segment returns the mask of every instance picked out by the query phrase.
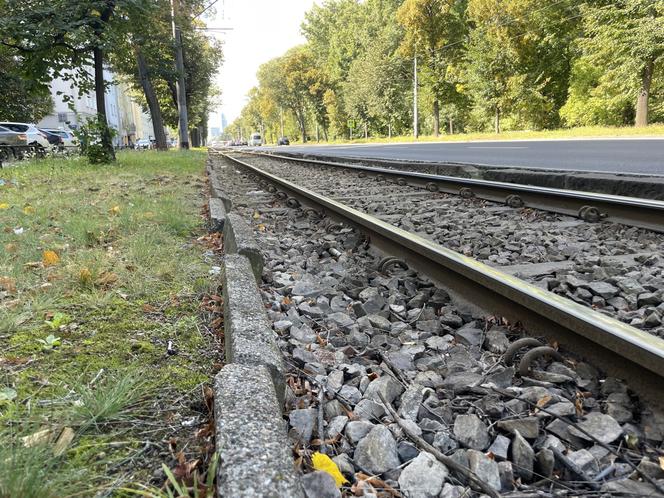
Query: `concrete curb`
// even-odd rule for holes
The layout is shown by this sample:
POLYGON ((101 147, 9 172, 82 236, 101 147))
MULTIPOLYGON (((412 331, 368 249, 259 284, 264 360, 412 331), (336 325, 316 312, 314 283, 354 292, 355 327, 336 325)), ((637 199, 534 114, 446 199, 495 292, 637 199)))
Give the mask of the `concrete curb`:
POLYGON ((271 326, 248 258, 239 254, 227 254, 224 259, 223 295, 224 299, 225 345, 226 358, 228 362, 251 366, 266 366, 270 373, 279 400, 282 405, 285 393, 285 369, 283 357, 276 341, 276 335, 271 326))
POLYGON ((217 232, 222 232, 224 227, 226 216, 226 210, 223 203, 221 199, 213 197, 210 197, 208 202, 210 222, 209 227, 210 231, 217 232))
POLYGON ((262 277, 263 267, 263 256, 260 250, 251 228, 239 215, 232 213, 227 213, 223 229, 224 245, 226 254, 240 254, 245 256, 249 259, 256 281, 260 281, 262 277))
POLYGON ((265 367, 232 364, 224 367, 215 379, 216 446, 220 459, 217 475, 217 488, 219 496, 226 497, 305 498, 299 477, 294 467, 285 424, 270 375, 265 367))
POLYGON ((404 160, 392 160, 376 158, 333 156, 303 152, 270 151, 270 153, 297 158, 310 159, 404 170, 432 174, 524 184, 545 187, 559 188, 660 200, 664 200, 664 177, 655 175, 582 171, 577 170, 537 169, 521 167, 500 167, 476 164, 444 163, 404 160))
POLYGON ((227 364, 216 377, 214 385, 215 399, 216 447, 220 458, 217 473, 217 489, 219 496, 246 498, 278 498, 282 497, 305 498, 299 474, 295 468, 285 421, 282 416, 286 385, 286 371, 283 356, 277 344, 277 337, 270 324, 257 283, 262 279, 263 259, 250 225, 238 215, 230 212, 232 204, 222 187, 221 177, 229 168, 217 154, 211 154, 209 175, 211 195, 209 201, 211 225, 223 229, 224 249, 222 280, 225 328, 224 346, 227 364))

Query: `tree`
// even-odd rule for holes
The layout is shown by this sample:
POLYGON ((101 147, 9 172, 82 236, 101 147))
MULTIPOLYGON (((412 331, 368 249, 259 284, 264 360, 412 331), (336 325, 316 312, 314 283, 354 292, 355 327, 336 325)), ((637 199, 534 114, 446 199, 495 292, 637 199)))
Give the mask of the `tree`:
POLYGON ((0 115, 3 119, 11 121, 36 122, 51 112, 53 108, 53 102, 48 87, 25 77, 21 71, 24 61, 20 54, 6 47, 0 46, 0 91, 2 95, 0 102, 0 115))
POLYGON ((595 0, 586 3, 582 10, 585 35, 581 42, 584 55, 589 63, 605 68, 605 74, 598 79, 601 86, 617 85, 623 92, 635 100, 635 126, 644 126, 648 124, 649 100, 656 69, 664 53, 664 0, 621 0, 615 1, 595 0))
POLYGON ((405 30, 404 38, 401 46, 402 54, 417 58, 424 70, 424 81, 428 86, 433 97, 434 134, 438 136, 440 132, 440 106, 442 101, 451 99, 455 93, 455 83, 447 79, 448 72, 447 67, 459 59, 466 27, 463 19, 465 2, 454 0, 405 0, 397 12, 397 19, 405 30))

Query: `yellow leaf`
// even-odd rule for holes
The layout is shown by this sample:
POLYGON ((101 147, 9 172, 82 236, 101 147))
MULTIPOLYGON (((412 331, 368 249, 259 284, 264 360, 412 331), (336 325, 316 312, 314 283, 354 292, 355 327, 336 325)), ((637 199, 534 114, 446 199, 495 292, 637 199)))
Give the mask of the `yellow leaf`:
POLYGON ((82 285, 90 285, 92 282, 92 275, 91 271, 87 268, 82 268, 79 275, 79 280, 82 285))
POLYGON ((55 265, 59 263, 60 259, 60 258, 57 253, 51 250, 47 250, 43 252, 42 261, 43 265, 46 267, 55 265))
POLYGON ((29 205, 26 205, 23 209, 23 213, 27 215, 34 214, 35 212, 35 208, 29 205))
POLYGON ((253 215, 254 220, 255 219, 259 219, 260 217, 260 213, 257 211, 255 211, 253 215))
POLYGON ((660 456, 659 458, 658 456, 659 464, 661 469, 664 470, 664 456, 660 456))
POLYGON ((537 401, 537 407, 541 408, 547 405, 552 399, 553 398, 549 395, 545 395, 537 401))
POLYGON ((259 231, 265 231, 266 229, 266 228, 264 224, 260 224, 256 227, 258 227, 259 231))
POLYGON ((0 203, 0 210, 6 210, 10 208, 10 205, 7 203, 0 203))
POLYGON ((120 206, 118 205, 116 205, 109 210, 109 214, 113 215, 117 215, 120 214, 120 206))
POLYGON ((349 481, 343 476, 335 462, 326 455, 316 451, 312 456, 312 462, 314 469, 326 472, 333 477, 338 488, 344 484, 349 481))

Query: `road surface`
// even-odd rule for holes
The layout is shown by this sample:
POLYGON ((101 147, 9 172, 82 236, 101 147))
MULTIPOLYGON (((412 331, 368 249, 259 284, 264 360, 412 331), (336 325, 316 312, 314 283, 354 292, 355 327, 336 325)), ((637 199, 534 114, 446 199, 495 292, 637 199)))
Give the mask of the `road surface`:
POLYGON ((456 142, 346 145, 332 146, 295 146, 272 148, 275 150, 314 153, 338 156, 372 158, 401 159, 427 161, 535 168, 651 174, 664 175, 664 138, 642 139, 633 139, 588 139, 456 142))

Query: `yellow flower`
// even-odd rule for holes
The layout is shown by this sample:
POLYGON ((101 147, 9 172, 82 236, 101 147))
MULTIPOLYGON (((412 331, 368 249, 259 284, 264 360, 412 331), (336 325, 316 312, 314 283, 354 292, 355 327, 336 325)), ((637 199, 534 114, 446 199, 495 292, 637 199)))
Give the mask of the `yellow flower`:
POLYGON ((56 252, 51 250, 47 250, 43 252, 42 261, 44 266, 46 267, 55 265, 59 263, 60 259, 60 258, 56 252))

